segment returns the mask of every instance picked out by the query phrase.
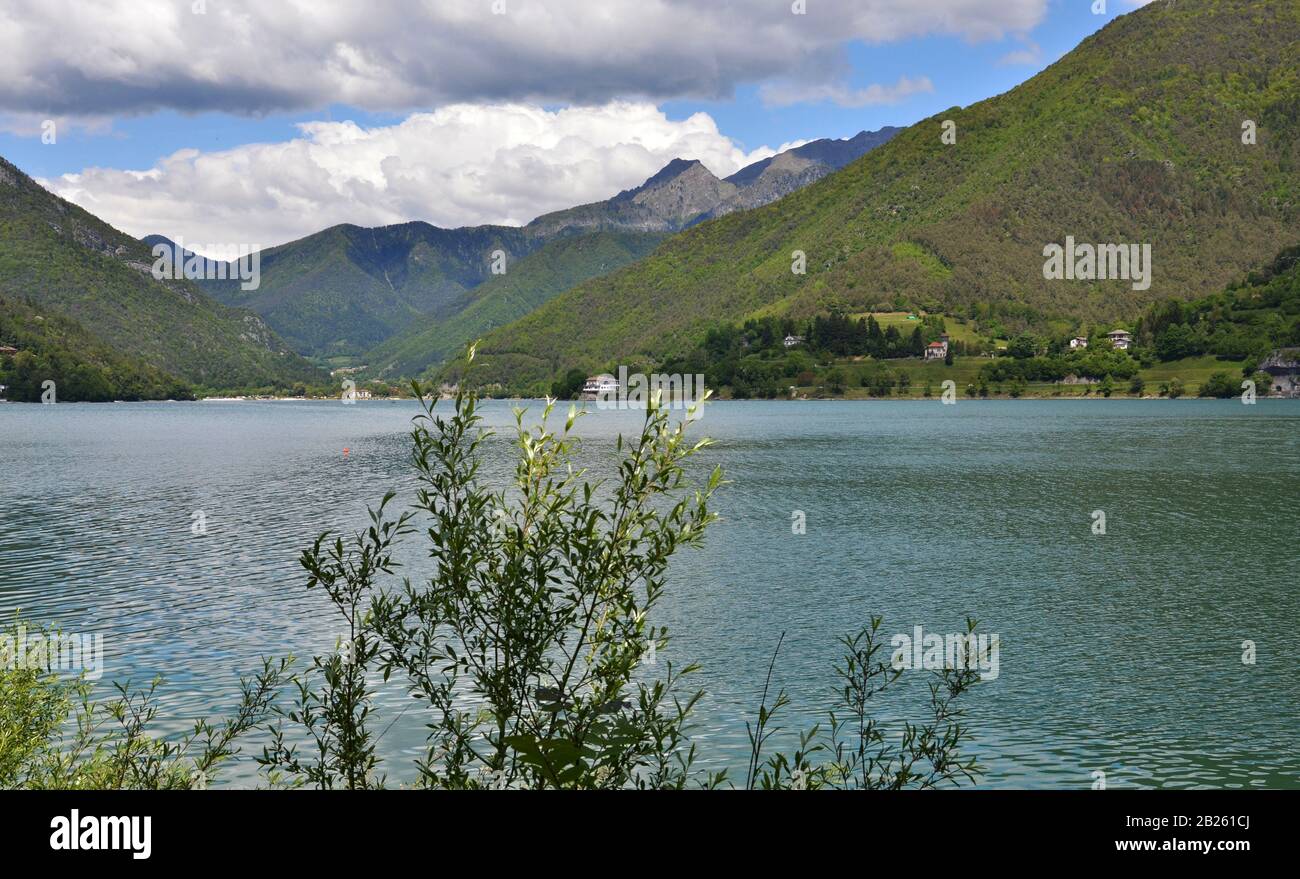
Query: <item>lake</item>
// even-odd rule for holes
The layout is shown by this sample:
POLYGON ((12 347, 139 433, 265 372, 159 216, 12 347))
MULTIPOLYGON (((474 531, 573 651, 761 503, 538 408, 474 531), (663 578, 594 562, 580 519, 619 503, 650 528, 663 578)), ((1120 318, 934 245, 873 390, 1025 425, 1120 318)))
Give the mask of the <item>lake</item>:
MULTIPOLYGON (((882 614, 885 633, 958 632, 969 615, 1000 640, 999 672, 964 697, 985 787, 1088 788, 1101 770, 1109 787, 1300 787, 1300 644, 1293 628, 1300 619, 1296 570, 1300 555, 1300 401, 964 400, 948 407, 936 401, 711 403, 696 429, 718 441, 701 459, 726 475, 705 547, 676 557, 667 594, 653 621, 674 632, 667 659, 703 665, 695 684, 705 690, 694 728, 703 768, 745 770, 747 720, 753 720, 773 648, 785 632, 773 679, 791 695, 782 738, 824 717, 834 695, 837 639, 882 614), (806 534, 791 533, 796 510, 806 516, 806 534), (1255 642, 1255 663, 1242 662, 1244 641, 1255 642), (1094 534, 1094 510, 1105 513, 1105 534, 1094 534)), ((306 592, 297 555, 320 530, 361 528, 365 509, 392 487, 411 495, 407 432, 415 402, 250 402, 0 405, 0 612, 104 636, 108 680, 166 678, 159 690, 168 733, 231 710, 238 696, 237 676, 258 668, 260 655, 328 653, 341 630, 320 594, 306 592), (191 534, 199 510, 208 533, 191 534)), ((375 702, 388 727, 379 744, 391 780, 411 780, 424 724, 395 681, 375 702)), ((595 411, 579 420, 584 462, 599 476, 612 472, 616 434, 636 431, 637 413, 595 411)), ((486 422, 506 434, 487 444, 486 478, 502 480, 511 468, 512 403, 487 402, 486 422)), ((923 703, 926 672, 911 672, 879 706, 879 716, 894 725, 923 703)), ((413 577, 424 568, 425 546, 413 538, 402 554, 413 577)), ((226 775, 236 785, 258 781, 246 761, 226 775)))

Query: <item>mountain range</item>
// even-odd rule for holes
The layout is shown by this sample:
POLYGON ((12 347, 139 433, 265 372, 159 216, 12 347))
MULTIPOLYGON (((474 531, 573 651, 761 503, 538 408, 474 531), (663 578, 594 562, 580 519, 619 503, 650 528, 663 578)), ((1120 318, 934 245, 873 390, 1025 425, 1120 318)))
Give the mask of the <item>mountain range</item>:
POLYGON ((519 318, 558 293, 648 255, 667 235, 705 220, 777 198, 831 172, 894 135, 893 128, 844 140, 815 140, 756 163, 721 181, 698 161, 676 159, 640 186, 606 200, 548 214, 523 227, 489 226, 441 229, 420 221, 373 229, 343 224, 261 253, 258 288, 244 291, 239 281, 154 277, 155 246, 174 247, 178 266, 193 258, 201 269, 221 264, 189 253, 159 234, 135 240, 81 208, 51 194, 7 161, 0 159, 0 333, 0 346, 20 343, 23 353, 9 372, 10 388, 25 399, 38 397, 41 375, 56 374, 74 400, 187 396, 191 390, 279 389, 327 382, 326 374, 299 355, 373 360, 369 375, 393 378, 416 374, 457 354, 471 338, 519 318), (494 257, 502 263, 505 273, 492 273, 494 257))
POLYGON ((887 128, 844 140, 818 139, 753 164, 723 180, 697 160, 675 159, 641 185, 604 200, 542 215, 523 227, 483 226, 442 229, 420 221, 372 229, 343 224, 261 252, 261 286, 246 292, 235 282, 204 281, 205 289, 222 302, 255 310, 299 352, 320 358, 340 356, 372 361, 374 375, 411 374, 461 348, 471 335, 511 321, 567 287, 639 259, 667 235, 714 217, 773 201, 828 174, 889 139, 899 129, 887 128), (509 277, 522 271, 529 281, 526 288, 509 277), (566 239, 591 235, 604 236, 576 243, 566 239), (372 357, 365 352, 392 339, 372 357), (428 355, 417 354, 416 346, 428 344, 428 355), (457 316, 473 306, 475 312, 458 321, 457 316))

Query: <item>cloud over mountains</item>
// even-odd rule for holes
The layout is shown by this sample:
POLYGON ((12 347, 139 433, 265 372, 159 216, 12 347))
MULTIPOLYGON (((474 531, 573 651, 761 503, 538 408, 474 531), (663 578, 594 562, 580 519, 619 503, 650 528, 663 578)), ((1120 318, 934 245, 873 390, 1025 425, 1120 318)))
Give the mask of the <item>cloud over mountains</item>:
POLYGON ((418 218, 446 227, 487 223, 522 224, 545 212, 599 200, 639 184, 676 157, 696 158, 721 177, 776 152, 770 148, 742 151, 702 112, 677 121, 647 103, 614 102, 601 106, 549 110, 520 104, 448 106, 432 113, 417 113, 392 126, 365 128, 351 122, 315 122, 301 125, 301 136, 282 143, 249 144, 221 152, 177 151, 146 171, 97 168, 40 181, 44 186, 136 236, 160 232, 195 245, 245 243, 270 247, 334 224, 386 225, 418 218))

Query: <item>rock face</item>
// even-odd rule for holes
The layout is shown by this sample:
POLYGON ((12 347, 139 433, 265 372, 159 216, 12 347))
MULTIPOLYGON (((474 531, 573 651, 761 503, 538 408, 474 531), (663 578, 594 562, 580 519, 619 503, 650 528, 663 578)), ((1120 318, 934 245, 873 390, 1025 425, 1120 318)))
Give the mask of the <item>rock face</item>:
POLYGON ((610 199, 544 215, 524 227, 529 233, 545 238, 577 231, 592 231, 600 229, 625 229, 648 232, 670 232, 685 228, 737 193, 738 187, 717 177, 698 161, 678 158, 673 160, 639 187, 622 192, 610 199))
POLYGON ((629 202, 658 218, 664 223, 681 226, 734 195, 737 189, 735 185, 719 179, 697 160, 691 161, 676 159, 637 190, 617 196, 614 202, 620 206, 629 202))
POLYGON ((850 140, 819 139, 754 163, 721 180, 697 160, 675 159, 637 188, 623 192, 606 201, 585 205, 541 216, 524 228, 544 237, 571 231, 590 231, 596 229, 629 229, 638 231, 675 232, 714 217, 769 204, 847 165, 873 148, 890 140, 900 129, 887 127, 875 132, 861 132, 850 140))
POLYGON ((772 158, 756 177, 710 211, 709 217, 720 216, 738 210, 743 210, 762 206, 777 200, 831 173, 835 168, 825 163, 799 155, 793 151, 788 151, 772 158))
POLYGON ((1281 348, 1273 351, 1260 365, 1261 370, 1278 373, 1295 372, 1300 371, 1300 348, 1281 348))

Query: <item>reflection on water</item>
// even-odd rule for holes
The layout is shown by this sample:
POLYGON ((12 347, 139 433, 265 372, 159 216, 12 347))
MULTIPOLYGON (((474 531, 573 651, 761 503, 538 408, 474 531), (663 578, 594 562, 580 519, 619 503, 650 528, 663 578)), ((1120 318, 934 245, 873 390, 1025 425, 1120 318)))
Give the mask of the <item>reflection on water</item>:
MULTIPOLYGON (((719 441, 700 462, 722 465, 730 482, 718 495, 719 521, 703 549, 679 556, 657 619, 675 634, 669 658, 703 664, 695 684, 705 689, 695 734, 707 767, 745 765, 745 720, 753 716, 772 648, 786 632, 775 680, 792 694, 787 732, 823 719, 833 694, 836 639, 881 613, 886 633, 957 632, 968 614, 1001 638, 1000 676, 976 688, 968 702, 986 785, 1088 787, 1094 770, 1106 771, 1109 786, 1300 786, 1300 759, 1292 735, 1300 725, 1300 675, 1290 627, 1300 618, 1295 572, 1300 521, 1299 405, 1289 401, 1118 401, 804 402, 719 403, 709 407, 698 429, 719 441), (1258 664, 1241 663, 1243 640, 1258 644, 1258 664), (793 511, 806 513, 807 534, 791 534, 793 511), (1094 510, 1106 513, 1106 535, 1092 534, 1094 510)), ((306 592, 296 556, 320 530, 355 528, 387 489, 412 487, 406 432, 416 404, 378 401, 0 406, 0 611, 105 635, 108 678, 144 682, 159 674, 169 731, 230 710, 237 698, 237 676, 257 668, 262 656, 329 651, 340 631, 321 595, 306 592), (207 535, 193 536, 194 512, 202 511, 207 535)), ((615 434, 637 429, 637 413, 595 411, 579 421, 584 461, 597 475, 612 475, 615 434)), ((421 750, 424 720, 411 710, 380 741, 391 777, 410 779, 409 756, 421 750)), ((487 445, 487 479, 504 480, 510 468, 511 405, 487 402, 482 411, 501 436, 487 445)), ((917 673, 878 709, 896 723, 922 704, 925 679, 917 673)), ((410 703, 394 684, 377 699, 385 724, 410 703)), ((425 566, 425 547, 413 539, 402 554, 413 577, 425 566)))

